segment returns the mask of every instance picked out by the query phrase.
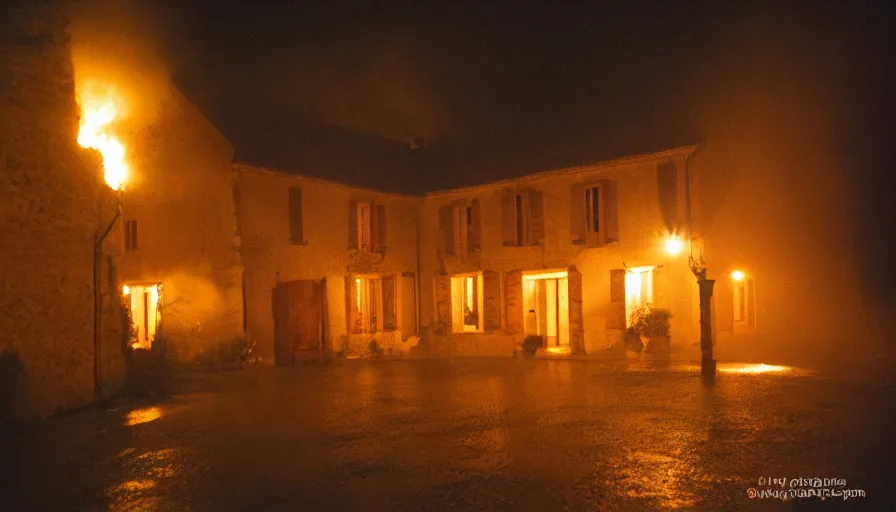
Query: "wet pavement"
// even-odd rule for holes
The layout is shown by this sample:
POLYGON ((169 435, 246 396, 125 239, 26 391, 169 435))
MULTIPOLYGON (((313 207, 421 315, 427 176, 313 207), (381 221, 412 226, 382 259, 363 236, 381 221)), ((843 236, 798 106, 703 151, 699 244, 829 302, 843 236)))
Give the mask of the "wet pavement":
POLYGON ((756 368, 723 367, 714 388, 703 387, 696 366, 666 363, 496 360, 346 361, 325 365, 184 375, 175 383, 175 397, 157 404, 120 402, 106 409, 88 411, 28 426, 7 427, 3 433, 5 475, 0 480, 0 510, 653 510, 677 508, 711 510, 833 508, 896 510, 896 452, 893 441, 896 383, 881 377, 837 377, 803 371, 748 372, 756 368), (781 486, 760 486, 760 477, 788 479, 812 477, 845 479, 839 490, 864 490, 865 497, 781 500, 767 492, 781 486), (766 498, 748 498, 749 489, 766 490, 766 498))

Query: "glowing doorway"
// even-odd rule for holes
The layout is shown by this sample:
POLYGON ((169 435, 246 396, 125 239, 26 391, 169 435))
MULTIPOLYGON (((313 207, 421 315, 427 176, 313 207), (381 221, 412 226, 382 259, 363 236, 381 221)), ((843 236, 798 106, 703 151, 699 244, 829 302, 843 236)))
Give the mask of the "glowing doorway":
POLYGON ((124 285, 123 292, 129 305, 133 328, 135 332, 135 336, 132 340, 131 346, 136 349, 150 349, 155 335, 159 320, 158 302, 159 298, 159 284, 150 285, 124 285))
POLYGON ((554 272, 526 272, 523 276, 524 326, 526 335, 537 335, 543 337, 547 349, 562 347, 568 348, 570 343, 569 310, 569 283, 567 270, 554 272))

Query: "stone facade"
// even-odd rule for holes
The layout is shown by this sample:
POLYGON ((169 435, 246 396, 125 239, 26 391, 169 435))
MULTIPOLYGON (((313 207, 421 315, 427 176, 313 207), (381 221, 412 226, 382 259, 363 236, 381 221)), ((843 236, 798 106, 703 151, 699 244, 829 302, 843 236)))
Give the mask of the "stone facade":
POLYGON ((12 416, 42 415, 93 401, 97 387, 104 396, 115 391, 123 381, 122 321, 115 297, 106 292, 117 287, 115 276, 117 236, 114 232, 101 249, 98 284, 94 278, 94 250, 96 234, 114 218, 115 197, 102 182, 100 156, 77 145, 79 111, 76 101, 66 20, 42 2, 34 2, 13 7, 4 18, 0 54, 0 198, 0 247, 4 247, 0 265, 0 349, 16 354, 25 369, 25 386, 22 393, 12 393, 12 403, 2 404, 12 416), (95 358, 94 327, 94 295, 97 287, 102 294, 102 315, 99 358, 95 358))
POLYGON ((229 144, 218 132, 170 83, 157 100, 158 115, 128 138, 129 161, 133 171, 122 197, 122 229, 128 222, 135 223, 137 234, 137 249, 123 251, 120 280, 125 284, 161 283, 159 304, 160 326, 177 360, 189 361, 219 344, 233 341, 243 334, 242 275, 233 198, 236 175, 231 166, 233 151, 229 144))
POLYGON ((375 340, 386 349, 402 345, 401 329, 368 333, 350 333, 346 300, 347 284, 355 275, 374 276, 415 276, 417 269, 417 243, 419 210, 423 199, 350 187, 317 179, 240 164, 235 164, 238 175, 238 199, 237 204, 243 261, 246 269, 245 290, 247 334, 257 345, 258 355, 268 362, 274 362, 274 324, 271 293, 277 283, 301 280, 326 281, 326 322, 323 342, 324 350, 331 354, 367 354, 370 340, 375 340), (373 203, 382 207, 380 246, 368 251, 357 247, 357 232, 351 229, 352 210, 360 203, 373 203), (290 189, 301 190, 301 240, 291 239, 290 213, 290 189))

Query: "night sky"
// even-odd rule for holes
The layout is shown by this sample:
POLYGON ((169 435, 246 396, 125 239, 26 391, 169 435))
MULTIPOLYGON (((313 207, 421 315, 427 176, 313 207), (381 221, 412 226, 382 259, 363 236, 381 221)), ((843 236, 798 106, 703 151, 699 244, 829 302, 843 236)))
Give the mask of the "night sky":
POLYGON ((122 4, 122 12, 140 21, 128 36, 138 31, 163 61, 173 81, 233 144, 238 160, 394 191, 416 192, 451 187, 692 143, 746 114, 770 117, 781 111, 765 107, 793 99, 812 107, 793 118, 781 119, 782 134, 817 133, 819 123, 831 137, 824 143, 856 186, 857 237, 869 267, 879 268, 884 281, 894 277, 891 249, 896 198, 893 175, 894 69, 892 58, 893 8, 886 3, 818 2, 676 2, 571 6, 557 4, 469 6, 461 3, 410 3, 385 7, 343 2, 305 2, 263 3, 186 0, 161 9, 151 4, 122 4), (409 141, 424 138, 426 147, 411 152, 409 141))

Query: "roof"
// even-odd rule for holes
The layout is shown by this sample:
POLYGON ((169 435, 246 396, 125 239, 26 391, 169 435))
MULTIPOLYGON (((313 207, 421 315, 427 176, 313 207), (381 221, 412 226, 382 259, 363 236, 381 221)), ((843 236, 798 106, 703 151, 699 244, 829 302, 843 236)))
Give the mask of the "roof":
POLYGON ((234 147, 235 161, 277 172, 321 179, 363 189, 418 196, 445 190, 451 190, 518 178, 546 171, 593 165, 635 155, 645 155, 691 145, 700 138, 692 134, 674 134, 640 131, 636 134, 607 128, 588 134, 565 134, 554 137, 536 134, 495 136, 492 140, 451 138, 414 150, 407 145, 373 135, 349 130, 295 115, 262 115, 247 111, 245 117, 234 111, 228 117, 230 122, 219 123, 221 131, 234 147))

